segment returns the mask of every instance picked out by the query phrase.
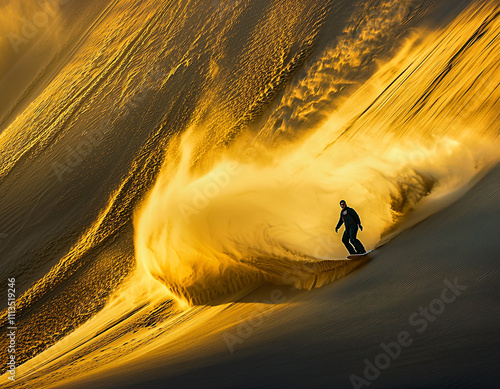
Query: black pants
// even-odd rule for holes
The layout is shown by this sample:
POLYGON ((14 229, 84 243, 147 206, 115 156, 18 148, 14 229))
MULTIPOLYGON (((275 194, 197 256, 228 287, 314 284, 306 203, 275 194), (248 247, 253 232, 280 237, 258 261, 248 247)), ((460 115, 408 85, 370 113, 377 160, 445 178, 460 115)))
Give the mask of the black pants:
POLYGON ((358 253, 359 254, 367 252, 364 247, 360 241, 356 237, 358 229, 358 226, 347 227, 346 225, 342 240, 343 243, 349 252, 350 254, 354 254, 358 253))

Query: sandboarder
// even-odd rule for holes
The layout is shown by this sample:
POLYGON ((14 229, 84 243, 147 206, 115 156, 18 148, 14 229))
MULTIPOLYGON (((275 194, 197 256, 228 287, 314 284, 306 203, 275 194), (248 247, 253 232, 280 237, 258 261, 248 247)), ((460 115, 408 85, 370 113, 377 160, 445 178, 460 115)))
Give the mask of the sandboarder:
POLYGON ((358 229, 358 225, 361 232, 363 229, 360 220, 359 216, 353 208, 348 207, 345 200, 340 200, 340 206, 342 209, 339 221, 335 229, 335 232, 338 233, 338 229, 345 223, 345 229, 344 233, 342 237, 342 241, 345 246, 350 254, 364 254, 366 251, 363 245, 356 237, 358 229))

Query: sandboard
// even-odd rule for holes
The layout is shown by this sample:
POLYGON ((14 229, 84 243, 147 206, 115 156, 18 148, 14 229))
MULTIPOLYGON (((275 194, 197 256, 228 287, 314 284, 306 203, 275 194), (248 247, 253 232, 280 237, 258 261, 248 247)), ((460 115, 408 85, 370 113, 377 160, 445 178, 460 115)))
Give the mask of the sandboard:
POLYGON ((369 255, 373 250, 370 250, 365 253, 361 254, 352 254, 347 256, 347 259, 360 259, 369 255))

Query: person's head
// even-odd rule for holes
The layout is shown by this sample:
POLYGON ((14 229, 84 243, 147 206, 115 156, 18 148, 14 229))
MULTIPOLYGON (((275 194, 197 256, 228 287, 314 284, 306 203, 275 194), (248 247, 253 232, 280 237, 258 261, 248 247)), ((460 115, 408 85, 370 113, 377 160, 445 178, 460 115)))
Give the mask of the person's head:
POLYGON ((342 209, 346 208, 347 205, 345 200, 341 200, 340 202, 340 206, 342 209))

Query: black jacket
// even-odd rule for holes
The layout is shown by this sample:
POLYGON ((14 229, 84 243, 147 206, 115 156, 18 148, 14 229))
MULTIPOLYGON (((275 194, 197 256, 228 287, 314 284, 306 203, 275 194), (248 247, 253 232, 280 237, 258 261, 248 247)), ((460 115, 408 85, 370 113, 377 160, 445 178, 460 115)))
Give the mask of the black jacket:
POLYGON ((345 207, 347 208, 341 210, 339 221, 335 229, 339 229, 342 225, 343 224, 345 224, 346 228, 355 227, 362 224, 361 223, 360 218, 354 209, 349 207, 345 207))

